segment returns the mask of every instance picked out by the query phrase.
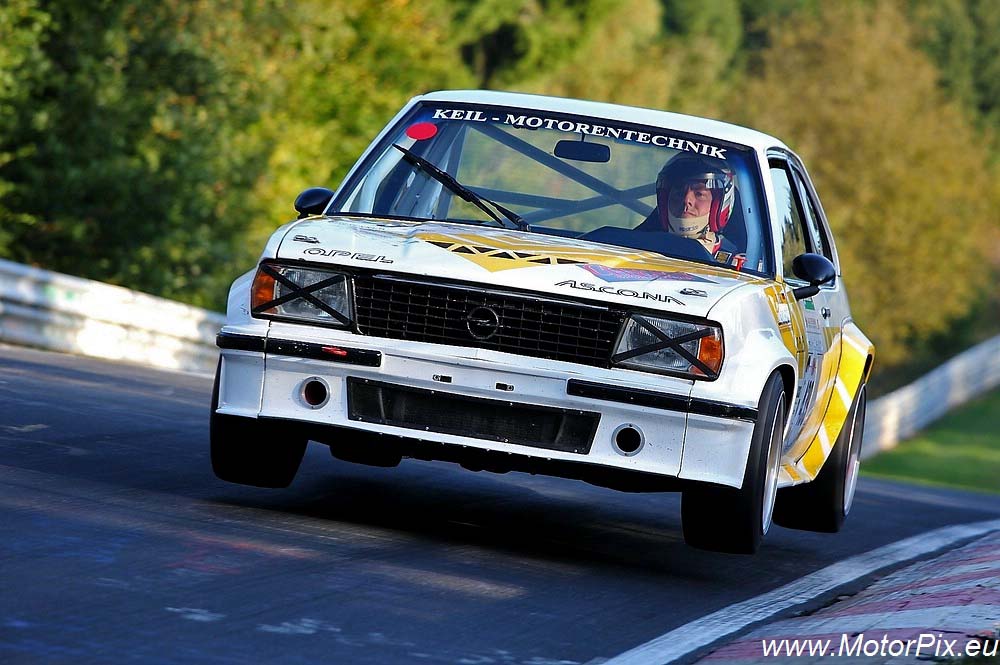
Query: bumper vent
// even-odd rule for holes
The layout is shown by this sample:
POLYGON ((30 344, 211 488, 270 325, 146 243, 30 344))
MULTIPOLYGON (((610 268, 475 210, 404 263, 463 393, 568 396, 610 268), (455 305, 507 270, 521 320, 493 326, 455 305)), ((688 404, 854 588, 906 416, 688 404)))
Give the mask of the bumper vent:
POLYGON ((347 383, 349 419, 356 421, 448 434, 581 454, 589 453, 600 418, 598 413, 554 408, 477 398, 408 387, 348 376, 347 383))

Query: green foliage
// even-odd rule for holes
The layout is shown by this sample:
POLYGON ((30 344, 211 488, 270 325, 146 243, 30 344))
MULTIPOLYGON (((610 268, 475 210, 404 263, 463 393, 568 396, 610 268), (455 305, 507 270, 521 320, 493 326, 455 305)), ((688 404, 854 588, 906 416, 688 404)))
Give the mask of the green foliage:
POLYGON ((892 450, 878 455, 862 465, 863 472, 869 475, 891 477, 911 481, 932 483, 990 492, 1000 492, 1000 437, 996 425, 996 415, 1000 409, 1000 391, 994 391, 964 406, 933 424, 930 428, 892 450))
MULTIPOLYGON (((12 137, 20 135, 31 121, 31 117, 22 111, 28 104, 31 89, 42 84, 49 70, 48 63, 42 50, 43 36, 50 22, 49 16, 38 8, 35 0, 13 0, 0 8, 0 137, 12 137)), ((0 255, 8 254, 12 243, 18 234, 27 231, 36 220, 31 214, 8 202, 8 197, 17 193, 16 186, 4 173, 4 167, 14 161, 28 158, 34 151, 34 146, 20 141, 0 139, 0 255)))
POLYGON ((403 1, 380 3, 313 0, 300 0, 290 12, 271 20, 265 34, 266 52, 260 56, 269 67, 259 101, 268 109, 247 132, 272 146, 267 165, 253 184, 250 196, 261 213, 251 224, 251 244, 258 247, 277 224, 293 216, 292 201, 301 190, 311 185, 336 185, 376 134, 410 97, 434 89, 470 86, 471 78, 453 50, 441 47, 450 37, 447 11, 427 11, 403 1))
POLYGON ((730 58, 741 45, 743 34, 743 21, 738 0, 715 0, 708 2, 701 0, 661 0, 663 7, 663 27, 666 34, 695 42, 695 46, 705 50, 713 49, 721 51, 726 56, 730 58))
POLYGON ((452 31, 462 59, 473 73, 477 87, 494 88, 507 88, 548 69, 558 67, 580 51, 581 44, 595 31, 606 29, 625 14, 614 0, 447 0, 453 15, 452 31))
POLYGON ((965 0, 909 0, 909 11, 918 40, 939 69, 942 86, 949 96, 967 105, 973 105, 976 99, 974 76, 974 53, 976 38, 976 28, 968 11, 965 0))
POLYGON ((553 66, 538 70, 520 81, 516 90, 570 97, 578 97, 650 107, 667 107, 678 83, 679 59, 666 48, 659 25, 662 11, 657 0, 627 0, 619 5, 613 19, 599 22, 580 32, 575 51, 553 66))
POLYGON ((940 70, 942 86, 949 95, 977 112, 982 121, 996 131, 1000 128, 1000 4, 992 0, 909 0, 909 14, 916 29, 919 42, 940 70))
POLYGON ((207 284, 220 289, 223 282, 206 273, 233 253, 240 219, 227 213, 240 208, 238 198, 227 193, 247 165, 246 157, 230 149, 243 113, 225 72, 214 59, 211 32, 193 26, 214 24, 199 5, 181 1, 157 3, 121 0, 98 3, 54 3, 35 6, 29 23, 35 31, 20 65, 45 74, 18 80, 13 104, 5 99, 5 125, 0 151, 11 156, 0 168, 0 177, 6 184, 0 205, 32 223, 11 227, 6 255, 18 260, 202 303, 207 284))
POLYGON ((974 101, 976 109, 984 116, 995 130, 1000 130, 1000 4, 992 0, 970 0, 970 14, 975 30, 975 46, 972 57, 973 79, 975 94, 974 101))
POLYGON ((769 44, 769 33, 778 31, 785 20, 792 16, 801 15, 814 15, 821 5, 821 0, 741 0, 740 6, 745 32, 741 55, 744 59, 752 59, 769 44))
POLYGON ((910 44, 905 17, 890 2, 874 6, 858 4, 827 6, 816 17, 805 15, 785 23, 762 55, 762 74, 747 83, 734 114, 750 125, 786 138, 810 167, 833 227, 852 296, 853 313, 862 326, 872 334, 882 362, 890 365, 906 359, 910 346, 941 330, 971 307, 986 279, 987 240, 995 228, 999 200, 995 177, 987 165, 988 155, 963 112, 945 99, 937 87, 938 71, 910 44))

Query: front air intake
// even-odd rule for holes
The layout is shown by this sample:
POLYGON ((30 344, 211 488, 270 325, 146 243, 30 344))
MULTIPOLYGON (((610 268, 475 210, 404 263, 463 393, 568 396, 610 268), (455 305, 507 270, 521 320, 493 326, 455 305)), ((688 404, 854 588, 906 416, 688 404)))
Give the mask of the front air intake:
POLYGON ((462 284, 414 280, 400 276, 360 274, 354 278, 357 325, 361 333, 377 337, 497 350, 503 352, 602 367, 610 366, 610 357, 625 316, 624 312, 603 306, 559 300, 537 294, 497 291, 462 284))
POLYGON ((600 418, 599 413, 539 406, 506 401, 476 398, 452 393, 420 389, 353 377, 347 379, 349 419, 356 421, 467 437, 581 454, 589 452, 600 418))

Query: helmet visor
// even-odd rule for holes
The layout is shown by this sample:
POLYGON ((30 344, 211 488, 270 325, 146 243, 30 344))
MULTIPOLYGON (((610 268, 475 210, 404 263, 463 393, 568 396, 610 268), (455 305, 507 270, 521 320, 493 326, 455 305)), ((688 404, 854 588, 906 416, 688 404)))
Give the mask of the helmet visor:
POLYGON ((721 196, 725 188, 725 183, 723 179, 713 174, 685 178, 679 181, 669 182, 662 176, 657 180, 658 202, 662 204, 665 193, 666 207, 670 215, 674 217, 699 217, 709 214, 713 199, 721 196))
POLYGON ((657 189, 663 189, 671 186, 671 180, 680 180, 681 183, 685 183, 698 181, 704 184, 706 188, 713 189, 724 189, 732 176, 726 174, 715 172, 708 172, 700 174, 685 174, 678 179, 673 177, 668 173, 659 173, 656 185, 657 189))

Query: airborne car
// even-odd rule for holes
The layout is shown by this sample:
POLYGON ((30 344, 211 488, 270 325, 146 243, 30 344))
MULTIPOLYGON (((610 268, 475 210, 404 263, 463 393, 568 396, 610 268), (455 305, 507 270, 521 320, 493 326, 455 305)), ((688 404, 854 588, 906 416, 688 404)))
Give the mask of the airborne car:
POLYGON ((519 471, 573 478, 626 491, 682 491, 683 538, 694 547, 727 552, 754 553, 772 522, 797 529, 839 531, 854 496, 873 346, 852 320, 830 227, 804 165, 780 140, 745 128, 685 115, 584 101, 497 92, 451 90, 412 99, 369 146, 336 192, 316 187, 305 190, 294 203, 300 218, 274 231, 257 266, 235 281, 230 292, 211 412, 211 458, 216 475, 230 482, 281 488, 292 482, 309 439, 327 445, 337 459, 392 467, 405 457, 455 462, 470 470, 519 471))

